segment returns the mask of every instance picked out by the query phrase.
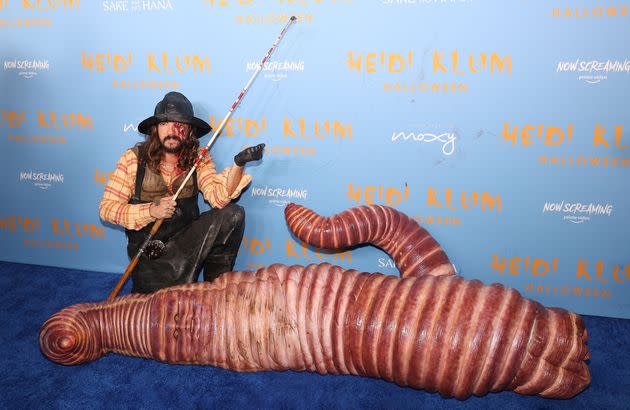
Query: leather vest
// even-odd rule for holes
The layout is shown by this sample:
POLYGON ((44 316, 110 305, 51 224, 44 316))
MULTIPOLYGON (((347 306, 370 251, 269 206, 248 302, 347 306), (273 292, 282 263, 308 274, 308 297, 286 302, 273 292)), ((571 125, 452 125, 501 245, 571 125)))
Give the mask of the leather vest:
MULTIPOLYGON (((183 229, 199 216, 197 175, 195 171, 176 200, 177 204, 175 212, 171 218, 165 220, 152 239, 159 240, 165 243, 174 235, 183 229)), ((136 177, 134 195, 127 203, 132 204, 150 203, 157 199, 172 195, 167 186, 161 174, 155 172, 148 168, 143 147, 136 146, 132 149, 138 157, 138 168, 136 177)), ((126 229, 128 244, 127 249, 129 257, 133 258, 144 241, 148 236, 155 222, 152 222, 140 230, 134 230, 126 229)), ((172 185, 174 193, 187 175, 187 171, 176 178, 172 185)))

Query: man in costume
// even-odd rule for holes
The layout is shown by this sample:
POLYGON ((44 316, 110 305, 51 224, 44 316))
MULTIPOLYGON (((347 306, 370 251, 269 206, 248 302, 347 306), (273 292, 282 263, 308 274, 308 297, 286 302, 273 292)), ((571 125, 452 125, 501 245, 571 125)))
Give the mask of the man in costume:
POLYGON ((242 172, 245 163, 262 159, 264 144, 244 149, 234 157, 235 164, 217 174, 211 156, 205 155, 175 201, 173 197, 193 166, 200 152, 198 139, 211 131, 210 125, 195 116, 191 102, 182 93, 170 92, 155 106, 154 115, 141 122, 137 129, 147 136, 145 141, 126 151, 119 160, 114 173, 110 177, 99 207, 102 220, 125 227, 128 240, 127 252, 131 259, 136 255, 157 219, 165 220, 144 251, 132 273, 133 293, 149 293, 165 287, 197 281, 200 271, 204 269, 204 280, 210 281, 233 268, 244 232, 244 209, 232 202, 251 181, 251 176, 242 172), (197 203, 198 191, 213 208, 200 214, 197 203))

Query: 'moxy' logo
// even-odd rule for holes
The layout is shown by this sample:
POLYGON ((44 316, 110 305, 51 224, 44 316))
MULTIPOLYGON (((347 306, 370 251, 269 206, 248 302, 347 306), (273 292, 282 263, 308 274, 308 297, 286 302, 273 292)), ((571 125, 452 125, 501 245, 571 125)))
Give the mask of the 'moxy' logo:
POLYGON ((126 123, 124 124, 123 125, 123 132, 126 133, 137 133, 139 132, 136 123, 126 123))
POLYGON ((455 131, 439 132, 393 131, 391 138, 392 143, 401 143, 408 142, 406 143, 429 144, 441 146, 441 150, 442 154, 449 156, 453 154, 455 150, 455 145, 457 138, 455 131))

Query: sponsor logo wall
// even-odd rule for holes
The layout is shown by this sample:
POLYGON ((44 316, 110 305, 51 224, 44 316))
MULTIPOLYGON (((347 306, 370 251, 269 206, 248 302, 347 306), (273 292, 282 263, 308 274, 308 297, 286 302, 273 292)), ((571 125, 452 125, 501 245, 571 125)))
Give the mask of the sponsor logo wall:
POLYGON ((449 1, 233 0, 24 1, 0 0, 0 142, 3 202, 0 211, 0 260, 122 273, 128 264, 123 229, 100 221, 97 206, 121 152, 143 140, 136 128, 168 90, 181 91, 191 99, 197 115, 216 128, 291 14, 298 17, 210 151, 219 169, 226 167, 241 148, 265 142, 265 160, 248 167, 254 181, 238 200, 247 212, 245 235, 236 268, 257 269, 274 263, 303 264, 327 262, 365 271, 398 274, 393 260, 372 246, 331 251, 310 247, 288 233, 282 210, 289 201, 303 204, 326 216, 354 206, 380 204, 398 208, 431 232, 442 245, 461 276, 486 283, 499 282, 549 306, 564 307, 581 313, 630 318, 630 193, 630 113, 627 100, 630 89, 630 3, 606 1, 515 2, 458 0, 449 1))

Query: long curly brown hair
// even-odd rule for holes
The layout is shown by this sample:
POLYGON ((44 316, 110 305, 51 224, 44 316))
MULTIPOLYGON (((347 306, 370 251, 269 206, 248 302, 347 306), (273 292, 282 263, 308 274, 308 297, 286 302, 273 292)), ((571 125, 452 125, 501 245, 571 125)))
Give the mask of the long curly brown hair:
MULTIPOLYGON (((159 174, 159 167, 164 151, 162 144, 159 138, 156 126, 152 126, 149 133, 146 137, 145 141, 138 144, 140 148, 145 150, 145 154, 148 167, 155 172, 159 174)), ((188 170, 192 168, 194 164, 198 154, 199 143, 196 137, 194 128, 190 127, 189 131, 182 143, 182 148, 179 154, 178 167, 183 170, 188 170)))

